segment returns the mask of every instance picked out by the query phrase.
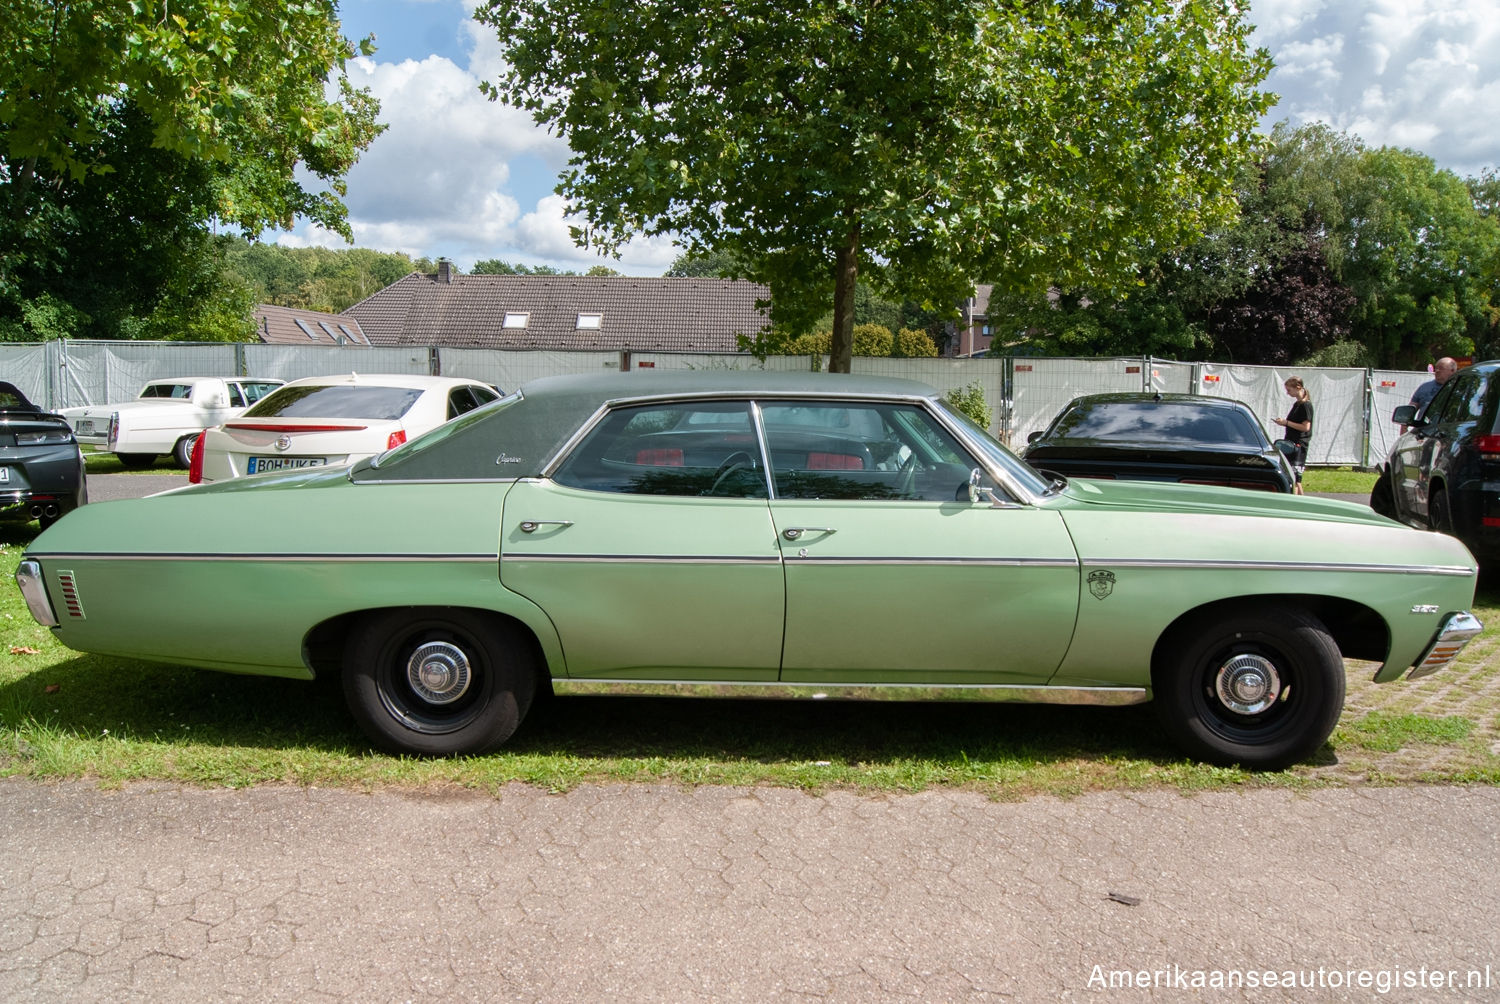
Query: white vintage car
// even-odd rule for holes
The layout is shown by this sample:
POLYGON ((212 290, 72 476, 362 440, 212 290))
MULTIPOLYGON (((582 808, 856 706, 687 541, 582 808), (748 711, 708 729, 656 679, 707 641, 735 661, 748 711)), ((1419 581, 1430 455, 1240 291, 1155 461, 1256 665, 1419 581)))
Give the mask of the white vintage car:
POLYGON ((276 379, 186 377, 151 381, 145 385, 135 401, 70 408, 61 411, 85 452, 113 452, 126 467, 147 467, 160 455, 170 454, 179 466, 188 467, 193 442, 202 431, 237 417, 258 400, 285 383, 276 379))

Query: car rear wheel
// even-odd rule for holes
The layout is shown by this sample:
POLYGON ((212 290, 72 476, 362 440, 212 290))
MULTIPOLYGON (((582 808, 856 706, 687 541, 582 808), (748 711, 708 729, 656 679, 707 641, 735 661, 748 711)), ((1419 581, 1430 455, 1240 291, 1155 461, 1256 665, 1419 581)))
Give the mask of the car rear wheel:
POLYGON ((371 614, 355 627, 344 650, 343 689, 350 712, 377 747, 392 753, 445 756, 483 754, 498 748, 512 735, 527 712, 535 691, 536 669, 528 646, 486 615, 474 611, 446 608, 414 608, 371 614))
POLYGON ((116 453, 117 457, 123 466, 130 469, 143 469, 152 465, 156 459, 156 455, 152 454, 128 453, 116 453))
POLYGON ((1166 643, 1176 648, 1163 654, 1153 675, 1153 704, 1162 726, 1185 751, 1196 758, 1220 765, 1239 764, 1250 769, 1278 770, 1307 758, 1322 745, 1336 726, 1344 703, 1345 677, 1342 656, 1327 629, 1316 617, 1291 606, 1271 605, 1231 615, 1201 631, 1183 631, 1166 643))
POLYGON ((182 437, 175 443, 172 455, 174 463, 179 467, 186 468, 190 466, 193 447, 198 433, 182 437))
POLYGON ((1432 492, 1430 497, 1429 508, 1430 520, 1432 529, 1438 532, 1454 536, 1454 528, 1451 509, 1448 497, 1445 490, 1440 489, 1432 492))
POLYGON ((1378 514, 1389 517, 1394 518, 1396 512, 1394 501, 1394 496, 1390 480, 1390 475, 1382 470, 1372 488, 1369 503, 1371 509, 1378 514))

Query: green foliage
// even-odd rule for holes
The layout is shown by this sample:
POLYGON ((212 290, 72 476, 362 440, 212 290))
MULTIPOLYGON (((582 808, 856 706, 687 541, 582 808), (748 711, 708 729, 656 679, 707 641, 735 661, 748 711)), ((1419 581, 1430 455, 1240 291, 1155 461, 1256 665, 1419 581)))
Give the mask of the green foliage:
POLYGON ((908 328, 903 328, 895 333, 891 355, 900 358, 933 358, 938 356, 938 348, 927 332, 908 328))
POLYGON ((982 429, 990 429, 993 418, 992 409, 987 401, 983 386, 978 382, 973 382, 965 387, 948 391, 944 396, 944 400, 978 424, 982 429))
POLYGON ((234 0, 183 0, 168 8, 158 0, 123 5, 109 0, 17 0, 0 21, 0 330, 30 336, 243 338, 250 323, 242 288, 224 278, 226 250, 214 239, 213 228, 256 234, 267 227, 290 227, 298 215, 348 236, 342 196, 346 172, 377 133, 375 100, 350 86, 342 67, 355 48, 341 37, 334 5, 326 0, 290 5, 234 0), (320 191, 305 189, 305 178, 326 186, 320 191))
POLYGON ((1255 123, 1270 103, 1256 88, 1270 68, 1268 55, 1248 49, 1248 27, 1233 0, 1100 5, 1081 1, 924 0, 896 5, 866 0, 750 0, 732 5, 691 0, 663 9, 626 0, 487 0, 474 16, 494 28, 506 52, 506 70, 487 90, 566 136, 574 155, 558 189, 587 222, 573 234, 581 245, 612 251, 637 234, 676 234, 690 254, 723 253, 744 264, 743 277, 770 285, 773 324, 791 336, 806 333, 834 306, 833 369, 846 371, 853 346, 855 282, 866 278, 876 292, 948 316, 971 291, 976 274, 1021 290, 1087 282, 1110 288, 1132 284, 1145 250, 1180 244, 1233 211, 1232 170, 1250 151, 1255 123))
POLYGON ((385 253, 364 249, 292 248, 226 237, 227 267, 236 282, 249 290, 250 302, 338 313, 415 271, 424 271, 425 261, 414 261, 404 253, 385 253))

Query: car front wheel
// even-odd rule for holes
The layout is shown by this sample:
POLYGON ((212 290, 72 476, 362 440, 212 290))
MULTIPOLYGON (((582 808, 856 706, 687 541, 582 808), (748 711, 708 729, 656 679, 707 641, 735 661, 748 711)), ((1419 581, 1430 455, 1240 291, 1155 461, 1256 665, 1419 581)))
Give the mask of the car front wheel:
POLYGON ((1163 653, 1153 674, 1153 704, 1163 728, 1189 755, 1219 765, 1237 764, 1256 770, 1279 770, 1308 757, 1322 745, 1336 726, 1344 703, 1345 679, 1342 657, 1326 627, 1313 615, 1289 606, 1271 605, 1229 616, 1203 630, 1180 632, 1167 643, 1177 647, 1163 653))
POLYGON ((528 646, 488 616, 475 611, 441 608, 415 608, 371 614, 355 627, 344 651, 343 690, 350 712, 377 747, 392 753, 445 756, 483 754, 498 748, 514 733, 530 706, 535 689, 535 666, 528 646))

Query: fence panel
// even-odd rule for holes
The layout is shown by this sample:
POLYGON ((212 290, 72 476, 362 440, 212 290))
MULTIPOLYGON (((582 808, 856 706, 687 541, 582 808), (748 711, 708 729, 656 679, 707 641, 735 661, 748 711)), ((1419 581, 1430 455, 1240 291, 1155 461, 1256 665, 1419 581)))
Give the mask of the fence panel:
POLYGON ((1044 429, 1070 400, 1085 394, 1116 392, 1143 392, 1152 376, 1147 360, 1139 356, 1100 359, 1016 358, 1013 366, 1011 446, 1018 450, 1024 447, 1030 434, 1044 429))
MULTIPOLYGON (((1252 407, 1273 439, 1283 432, 1270 421, 1291 407, 1282 386, 1286 376, 1301 375, 1312 396, 1317 418, 1308 462, 1319 465, 1378 464, 1384 460, 1400 431, 1389 417, 1431 374, 1409 371, 1235 366, 1129 357, 1086 359, 1023 358, 929 359, 854 358, 855 373, 915 379, 945 393, 979 384, 994 415, 990 431, 1019 449, 1029 433, 1043 428, 1067 402, 1082 394, 1112 392, 1198 393, 1239 399, 1252 407)), ((416 346, 379 348, 215 343, 67 341, 0 345, 0 378, 13 383, 34 402, 51 409, 132 399, 147 380, 173 377, 250 375, 289 379, 351 372, 438 373, 477 378, 509 390, 535 377, 616 369, 801 371, 826 368, 827 358, 771 357, 763 362, 745 354, 639 353, 435 348, 416 346)))
POLYGON ((509 352, 486 349, 460 349, 443 347, 438 351, 442 375, 477 379, 489 383, 507 392, 530 380, 546 376, 598 372, 620 368, 620 352, 530 350, 509 352))
POLYGON ((62 406, 54 403, 52 385, 57 369, 50 346, 55 343, 42 344, 0 344, 0 379, 12 384, 32 403, 41 407, 51 409, 62 406))
POLYGON ((427 346, 357 348, 353 347, 250 344, 243 346, 247 376, 288 380, 350 373, 423 375, 431 372, 431 352, 427 346))
POLYGON ((1369 464, 1377 466, 1383 463, 1400 434, 1400 427, 1390 420, 1395 407, 1408 404, 1417 388, 1432 378, 1431 372, 1416 372, 1376 370, 1371 372, 1372 396, 1369 432, 1369 464))
POLYGON ((87 405, 98 405, 134 399, 146 383, 152 380, 184 377, 233 375, 236 367, 236 345, 226 343, 68 341, 56 343, 61 356, 59 367, 60 380, 53 382, 54 408, 87 405))
POLYGON ((1201 394, 1238 400, 1250 406, 1260 420, 1269 437, 1274 440, 1284 438, 1284 430, 1270 421, 1276 417, 1284 417, 1293 402, 1284 389, 1284 381, 1293 375, 1301 377, 1311 398, 1314 410, 1314 425, 1308 452, 1308 463, 1316 465, 1361 465, 1365 463, 1368 404, 1368 373, 1365 369, 1339 368, 1312 369, 1212 364, 1201 364, 1201 394))

